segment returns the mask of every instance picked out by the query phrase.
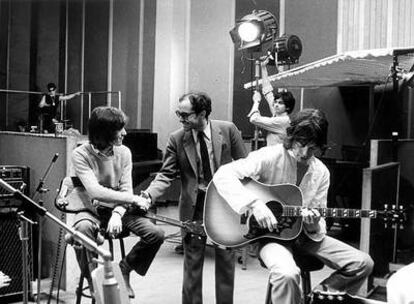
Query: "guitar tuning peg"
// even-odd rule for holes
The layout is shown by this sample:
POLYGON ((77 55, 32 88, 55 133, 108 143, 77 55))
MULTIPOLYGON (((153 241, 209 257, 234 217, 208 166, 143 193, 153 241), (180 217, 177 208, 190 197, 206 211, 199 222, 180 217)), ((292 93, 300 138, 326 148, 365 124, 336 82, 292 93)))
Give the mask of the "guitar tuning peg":
POLYGON ((388 209, 388 204, 384 204, 384 209, 388 209))
POLYGON ((392 206, 392 210, 395 210, 396 209, 396 205, 394 203, 392 206))
POLYGON ((403 230, 404 229, 404 225, 402 224, 400 224, 399 227, 400 230, 403 230))

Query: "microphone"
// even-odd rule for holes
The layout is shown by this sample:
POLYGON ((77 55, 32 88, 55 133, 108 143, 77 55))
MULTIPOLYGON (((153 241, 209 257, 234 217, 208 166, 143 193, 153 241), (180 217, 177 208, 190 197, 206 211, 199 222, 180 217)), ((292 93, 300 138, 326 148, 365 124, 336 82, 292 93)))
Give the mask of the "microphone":
POLYGON ((52 160, 53 163, 56 162, 57 158, 59 157, 59 153, 55 153, 55 154, 52 160))

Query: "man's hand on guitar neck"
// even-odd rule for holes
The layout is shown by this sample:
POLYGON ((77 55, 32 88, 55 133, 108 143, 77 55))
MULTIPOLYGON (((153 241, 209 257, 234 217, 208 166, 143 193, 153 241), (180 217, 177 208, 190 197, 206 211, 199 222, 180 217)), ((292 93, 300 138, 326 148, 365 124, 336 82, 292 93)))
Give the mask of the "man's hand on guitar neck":
POLYGON ((278 223, 276 218, 272 212, 266 205, 263 201, 257 200, 259 201, 257 201, 251 205, 251 211, 253 215, 258 223, 262 228, 267 229, 271 231, 276 230, 277 232, 277 223, 278 223))
POLYGON ((321 216, 318 210, 314 209, 306 208, 302 208, 301 212, 303 220, 306 230, 310 233, 314 233, 318 231, 319 227, 319 223, 321 216))

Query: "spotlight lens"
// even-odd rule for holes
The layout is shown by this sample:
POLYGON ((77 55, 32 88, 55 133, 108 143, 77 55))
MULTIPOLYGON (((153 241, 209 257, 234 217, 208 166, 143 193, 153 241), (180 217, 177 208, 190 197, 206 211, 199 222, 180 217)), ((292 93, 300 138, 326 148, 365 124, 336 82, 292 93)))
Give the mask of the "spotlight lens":
POLYGON ((257 39, 259 39, 258 38, 260 34, 260 30, 258 25, 250 22, 246 22, 241 24, 238 28, 238 32, 240 39, 246 42, 251 42, 257 39))

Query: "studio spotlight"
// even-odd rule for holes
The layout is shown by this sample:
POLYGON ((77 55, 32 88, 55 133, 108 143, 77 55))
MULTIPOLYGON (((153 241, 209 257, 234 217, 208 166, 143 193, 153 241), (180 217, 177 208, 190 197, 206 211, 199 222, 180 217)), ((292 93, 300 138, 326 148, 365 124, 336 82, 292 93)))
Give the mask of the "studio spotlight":
POLYGON ((302 53, 302 43, 298 36, 294 35, 284 35, 280 37, 275 38, 273 46, 268 51, 268 52, 274 60, 269 61, 269 65, 275 65, 276 63, 279 65, 289 65, 298 63, 300 57, 302 53))
POLYGON ((230 31, 230 35, 232 39, 233 43, 237 45, 239 50, 248 49, 251 51, 261 51, 261 46, 267 42, 272 40, 276 35, 278 30, 277 21, 274 15, 269 12, 265 10, 254 10, 251 14, 244 16, 241 20, 237 22, 235 27, 230 31))

